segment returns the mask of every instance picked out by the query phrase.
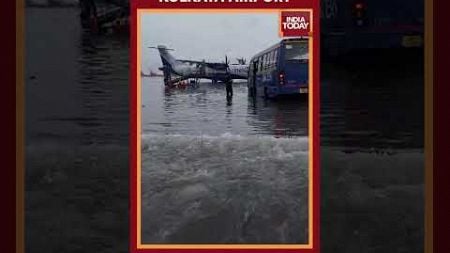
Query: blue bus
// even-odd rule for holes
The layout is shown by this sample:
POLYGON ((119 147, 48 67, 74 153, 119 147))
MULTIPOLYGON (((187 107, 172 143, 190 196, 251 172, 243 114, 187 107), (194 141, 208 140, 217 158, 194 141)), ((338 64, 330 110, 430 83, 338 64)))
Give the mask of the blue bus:
POLYGON ((273 98, 280 95, 301 94, 308 94, 309 68, 309 50, 307 38, 292 38, 282 40, 278 43, 255 55, 250 62, 248 80, 248 85, 249 95, 253 97, 260 96, 267 98, 273 98))

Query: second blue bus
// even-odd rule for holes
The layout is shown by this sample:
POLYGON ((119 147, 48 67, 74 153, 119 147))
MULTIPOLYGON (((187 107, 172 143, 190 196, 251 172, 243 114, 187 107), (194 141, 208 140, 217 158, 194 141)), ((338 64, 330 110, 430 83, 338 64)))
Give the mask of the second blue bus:
POLYGON ((263 96, 266 98, 274 98, 280 95, 307 94, 309 86, 309 50, 307 38, 297 38, 293 39, 283 39, 280 42, 257 54, 251 59, 249 69, 248 88, 250 96, 263 96))

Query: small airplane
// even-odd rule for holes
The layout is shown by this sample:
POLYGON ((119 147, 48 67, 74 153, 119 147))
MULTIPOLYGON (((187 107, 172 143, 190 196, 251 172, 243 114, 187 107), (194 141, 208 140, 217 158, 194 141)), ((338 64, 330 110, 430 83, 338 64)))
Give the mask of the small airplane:
POLYGON ((243 58, 237 58, 238 64, 229 64, 227 55, 225 58, 225 62, 215 63, 202 61, 184 60, 177 59, 168 52, 174 49, 168 49, 166 46, 160 45, 156 47, 148 47, 158 50, 160 55, 163 66, 159 69, 163 71, 165 85, 168 86, 181 81, 189 79, 210 79, 213 83, 222 82, 226 82, 235 79, 242 79, 247 80, 248 76, 248 66, 243 58))

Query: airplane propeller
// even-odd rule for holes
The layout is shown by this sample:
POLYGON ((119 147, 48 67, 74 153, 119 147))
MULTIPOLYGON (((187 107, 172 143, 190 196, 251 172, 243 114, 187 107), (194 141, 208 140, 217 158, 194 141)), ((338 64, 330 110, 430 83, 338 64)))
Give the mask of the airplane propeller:
POLYGON ((228 68, 229 63, 227 55, 225 55, 225 61, 223 61, 223 65, 224 63, 228 68))
POLYGON ((228 75, 229 68, 229 64, 227 55, 225 55, 225 66, 226 72, 228 75))

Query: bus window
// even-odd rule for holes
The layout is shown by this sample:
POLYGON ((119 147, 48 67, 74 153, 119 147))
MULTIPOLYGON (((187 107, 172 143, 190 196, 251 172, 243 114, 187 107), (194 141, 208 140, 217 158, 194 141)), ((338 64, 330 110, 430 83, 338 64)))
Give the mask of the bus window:
POLYGON ((266 57, 264 56, 267 56, 263 54, 261 57, 261 70, 264 70, 266 66, 266 63, 265 65, 266 61, 266 57))
POLYGON ((253 69, 251 69, 255 72, 259 71, 258 70, 258 60, 257 59, 253 61, 253 69))
POLYGON ((259 64, 261 72, 264 68, 264 61, 265 63, 264 59, 264 55, 263 54, 260 58, 260 64, 259 64))
POLYGON ((275 66, 276 62, 276 48, 273 52, 272 50, 272 65, 275 66))
POLYGON ((272 50, 271 57, 271 64, 272 66, 275 65, 276 59, 275 60, 276 48, 273 52, 272 50))
POLYGON ((268 54, 268 68, 271 68, 273 61, 273 51, 270 51, 268 54))
POLYGON ((269 53, 266 53, 265 56, 265 69, 268 69, 269 63, 269 53))
POLYGON ((294 43, 290 43, 285 45, 285 55, 284 60, 287 61, 297 61, 308 60, 309 57, 308 52, 308 46, 307 42, 298 42, 294 43))
POLYGON ((276 50, 275 48, 274 55, 274 63, 276 64, 278 60, 277 58, 278 54, 278 49, 279 51, 278 47, 276 50))
POLYGON ((263 56, 261 56, 261 58, 260 56, 258 60, 260 64, 259 65, 258 71, 262 71, 263 69, 263 56))

